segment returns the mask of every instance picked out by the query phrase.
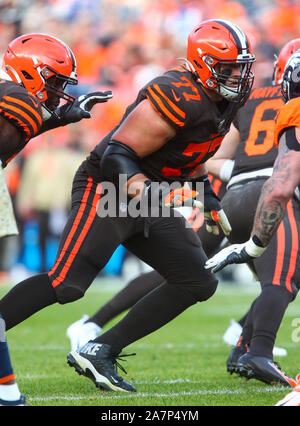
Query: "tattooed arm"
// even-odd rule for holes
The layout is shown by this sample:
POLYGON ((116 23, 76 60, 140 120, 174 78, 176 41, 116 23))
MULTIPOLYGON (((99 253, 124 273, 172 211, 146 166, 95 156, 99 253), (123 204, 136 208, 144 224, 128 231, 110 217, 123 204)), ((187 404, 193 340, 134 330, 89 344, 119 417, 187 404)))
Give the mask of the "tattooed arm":
POLYGON ((300 182, 300 128, 295 128, 292 141, 290 137, 287 140, 287 131, 282 135, 279 141, 279 149, 272 176, 268 179, 263 187, 257 208, 254 223, 250 239, 245 243, 232 245, 222 250, 206 262, 205 268, 217 272, 224 268, 226 265, 236 263, 246 263, 261 255, 265 250, 283 218, 286 210, 286 204, 292 196, 297 186, 300 182))
MULTIPOLYGON (((264 184, 257 208, 252 235, 256 235, 264 247, 268 245, 272 237, 275 233, 280 223, 284 216, 286 208, 286 204, 293 195, 295 189, 300 182, 300 152, 288 148, 286 141, 286 131, 281 137, 279 141, 279 149, 277 158, 274 165, 274 170, 272 175, 264 184)), ((296 128, 295 135, 300 146, 300 128, 296 128)))

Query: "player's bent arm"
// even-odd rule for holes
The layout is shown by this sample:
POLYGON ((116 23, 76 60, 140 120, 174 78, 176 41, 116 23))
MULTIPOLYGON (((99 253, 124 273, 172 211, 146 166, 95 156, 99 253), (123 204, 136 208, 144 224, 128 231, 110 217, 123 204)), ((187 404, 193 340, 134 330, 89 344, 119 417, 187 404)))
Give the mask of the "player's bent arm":
POLYGON ((230 130, 226 135, 223 140, 220 147, 214 156, 206 162, 206 165, 209 173, 223 181, 227 182, 230 178, 233 169, 234 163, 234 159, 237 148, 240 141, 240 133, 238 129, 232 124, 230 130))
POLYGON ((105 177, 114 181, 115 177, 111 173, 122 174, 127 174, 129 178, 126 185, 125 191, 128 192, 130 186, 130 196, 139 196, 142 192, 144 188, 144 184, 149 178, 143 174, 138 165, 139 159, 149 155, 161 148, 168 140, 175 136, 176 130, 155 111, 148 100, 144 100, 133 110, 114 134, 110 143, 104 153, 101 162, 101 167, 104 172, 105 177))
POLYGON ((0 156, 7 153, 11 152, 14 148, 20 144, 22 137, 22 135, 20 131, 11 123, 7 120, 1 116, 0 117, 0 156))
POLYGON ((300 128, 288 128, 282 135, 279 141, 279 149, 277 158, 274 165, 274 170, 272 175, 266 182, 263 187, 261 195, 258 204, 252 232, 252 236, 256 236, 264 248, 268 245, 284 216, 286 209, 286 204, 293 195, 296 188, 300 181, 300 128))

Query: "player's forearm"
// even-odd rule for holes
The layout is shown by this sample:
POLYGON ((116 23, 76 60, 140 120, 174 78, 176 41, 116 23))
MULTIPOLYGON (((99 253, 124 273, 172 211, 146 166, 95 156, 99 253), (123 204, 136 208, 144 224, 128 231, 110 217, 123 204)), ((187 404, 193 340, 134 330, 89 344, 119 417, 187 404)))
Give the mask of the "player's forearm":
POLYGON ((207 170, 208 168, 208 173, 212 174, 213 176, 220 179, 225 182, 228 182, 231 176, 232 171, 234 166, 234 160, 225 158, 223 159, 217 159, 211 158, 206 162, 207 170))
POLYGON ((148 178, 143 174, 141 173, 134 176, 128 180, 126 184, 124 189, 127 194, 131 197, 135 197, 135 196, 140 199, 143 191, 144 189, 144 183, 150 178, 148 178))
POLYGON ((284 133, 280 139, 278 155, 274 165, 273 175, 266 182, 263 187, 257 208, 252 235, 256 235, 259 239, 264 247, 267 246, 278 228, 280 223, 284 216, 286 209, 286 204, 293 195, 296 188, 300 181, 300 172, 299 168, 300 158, 300 153, 290 148, 286 143, 286 136, 284 133))
POLYGON ((283 184, 278 182, 278 180, 271 177, 264 185, 262 191, 258 204, 252 232, 252 236, 255 234, 265 248, 268 245, 276 232, 285 214, 287 203, 293 194, 292 192, 283 187, 283 184))

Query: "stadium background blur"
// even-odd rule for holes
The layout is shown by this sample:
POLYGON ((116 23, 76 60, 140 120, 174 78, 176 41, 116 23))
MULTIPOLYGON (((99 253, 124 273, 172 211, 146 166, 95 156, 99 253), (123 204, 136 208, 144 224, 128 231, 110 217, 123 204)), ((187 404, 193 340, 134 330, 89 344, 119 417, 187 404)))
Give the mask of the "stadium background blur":
MULTIPOLYGON (((193 27, 203 20, 213 18, 229 19, 239 25, 247 34, 251 41, 257 60, 254 66, 256 88, 271 82, 274 56, 287 41, 300 36, 300 3, 296 0, 245 0, 237 1, 215 0, 48 0, 0 0, 0 52, 1 58, 10 41, 23 33, 42 32, 58 37, 70 45, 77 59, 79 85, 71 87, 70 93, 75 96, 98 90, 112 90, 114 98, 106 104, 96 106, 93 111, 93 118, 51 131, 32 140, 25 149, 6 169, 6 179, 13 200, 20 236, 0 240, 0 285, 20 280, 27 274, 47 270, 53 263, 59 236, 65 222, 70 200, 72 179, 79 164, 104 135, 118 122, 128 104, 134 100, 138 90, 152 78, 178 63, 178 58, 185 57, 187 36, 193 27)), ((121 246, 103 273, 107 275, 124 275, 124 259, 127 254, 121 246)), ((136 263, 139 272, 143 270, 143 265, 136 263)))

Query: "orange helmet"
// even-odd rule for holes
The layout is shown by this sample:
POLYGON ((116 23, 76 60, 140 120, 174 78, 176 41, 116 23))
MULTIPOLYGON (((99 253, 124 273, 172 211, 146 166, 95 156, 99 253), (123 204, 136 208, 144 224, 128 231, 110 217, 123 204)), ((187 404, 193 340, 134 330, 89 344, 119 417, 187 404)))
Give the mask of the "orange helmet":
POLYGON ((76 67, 76 61, 74 55, 69 47, 63 42, 55 37, 44 34, 34 33, 20 36, 12 41, 9 45, 5 53, 3 61, 3 68, 13 81, 24 86, 27 90, 36 95, 43 105, 48 98, 48 92, 54 92, 59 97, 68 100, 75 99, 67 94, 63 91, 67 84, 77 84, 76 67), (57 79, 59 79, 61 84, 57 88, 57 79))
POLYGON ((278 85, 282 83, 283 76, 285 67, 289 58, 300 48, 300 38, 292 40, 284 45, 274 63, 274 69, 272 81, 273 85, 278 85))
POLYGON ((198 82, 202 84, 205 88, 214 90, 230 101, 244 103, 249 95, 253 82, 254 76, 251 70, 252 63, 255 61, 255 56, 252 51, 251 45, 245 33, 236 25, 228 21, 215 19, 204 21, 193 30, 188 37, 187 56, 187 66, 194 74, 198 82), (216 64, 240 64, 240 77, 235 76, 231 77, 227 74, 217 73, 216 64))

